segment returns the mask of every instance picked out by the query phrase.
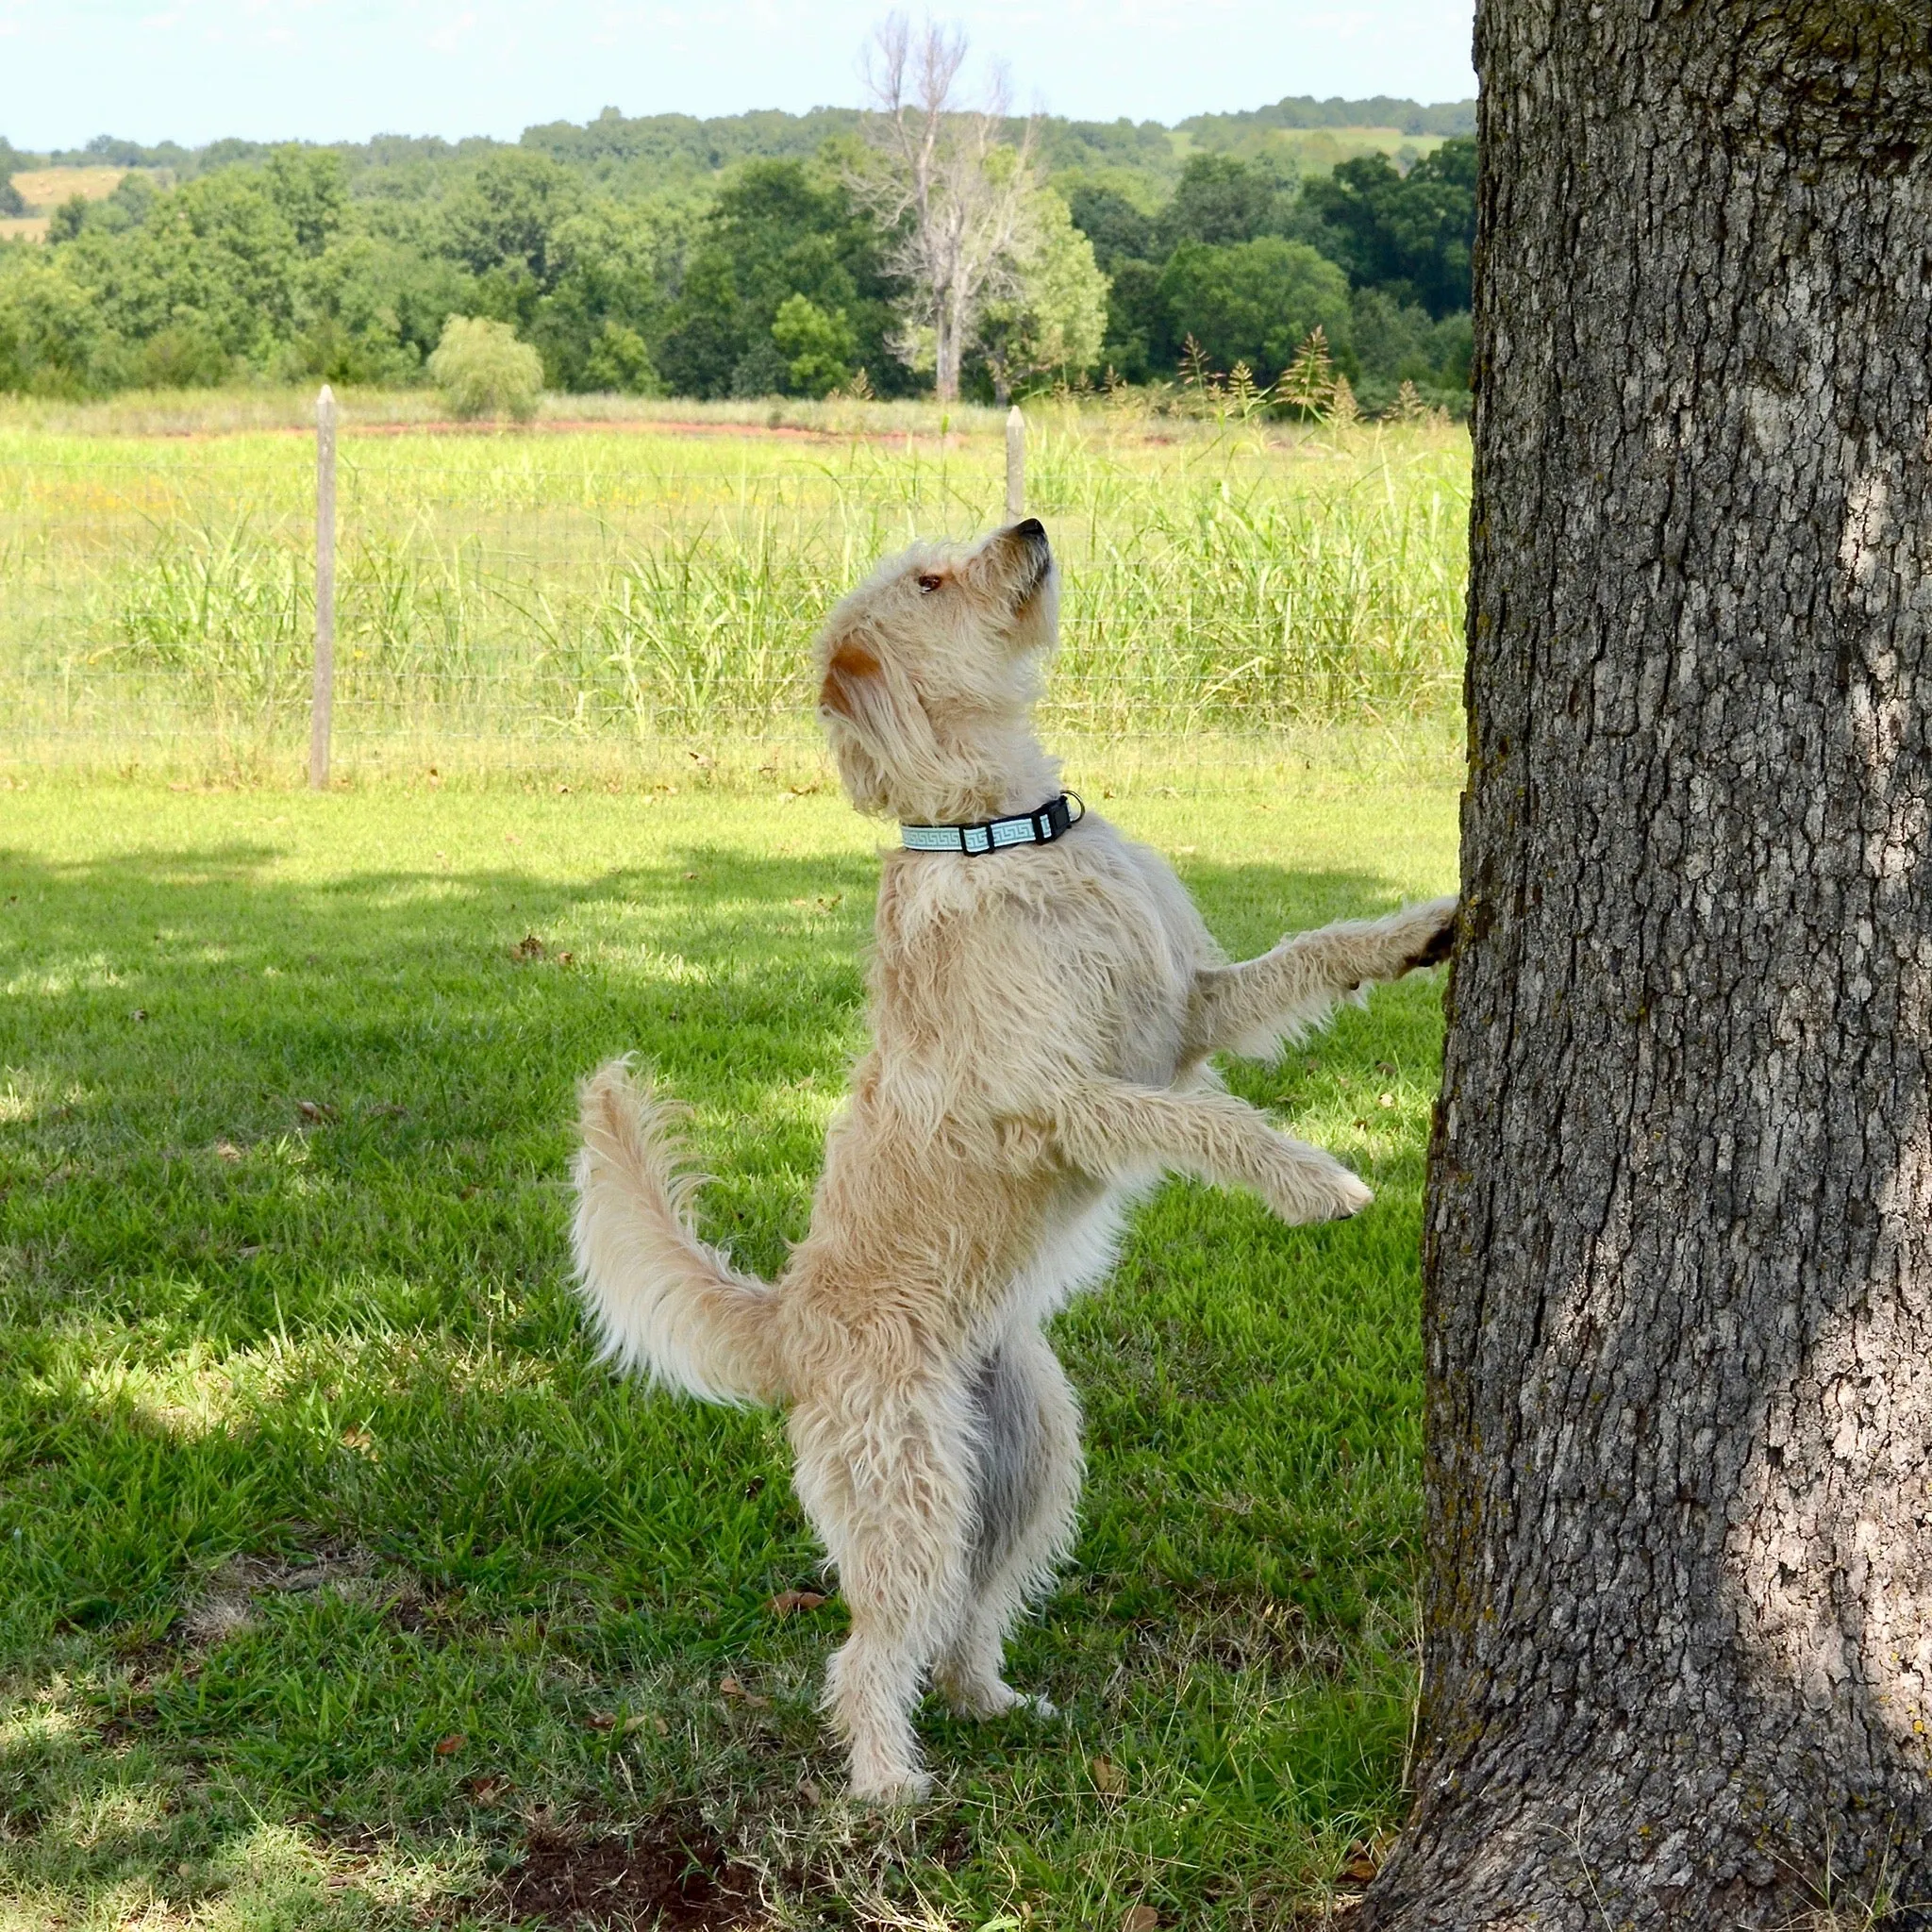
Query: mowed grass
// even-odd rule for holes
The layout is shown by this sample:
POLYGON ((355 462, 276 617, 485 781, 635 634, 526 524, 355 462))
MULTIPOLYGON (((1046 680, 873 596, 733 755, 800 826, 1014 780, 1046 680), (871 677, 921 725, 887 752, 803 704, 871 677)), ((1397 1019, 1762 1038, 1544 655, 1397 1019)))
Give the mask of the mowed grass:
MULTIPOLYGON (((775 1416, 698 1407, 613 1378, 587 1350, 565 1272, 573 1081, 607 1054, 637 1048, 692 1109, 708 1232, 768 1273, 804 1229, 824 1130, 862 1033, 861 974, 880 836, 828 791, 206 792, 33 780, 0 795, 0 1925, 234 1928, 632 1924, 1111 1927, 1141 1905, 1169 1926, 1285 1925, 1318 1919, 1397 1816, 1411 1712, 1419 1490, 1418 1202, 1441 1029, 1438 974, 1383 991, 1276 1069, 1237 1068, 1234 1087, 1361 1167, 1380 1198, 1354 1224, 1291 1231, 1248 1199, 1174 1183, 1141 1209, 1118 1276, 1055 1329, 1087 1408, 1091 1470, 1077 1556, 1011 1662, 1065 1714, 974 1726, 922 1711, 940 1792, 916 1815, 855 1813, 813 1704, 840 1601, 776 1615, 772 1599, 823 1583, 775 1416)), ((1408 779, 1283 765, 1268 786, 1091 801, 1173 855, 1219 937, 1241 955, 1298 927, 1445 889, 1454 878, 1454 778, 1426 760, 1408 779)))

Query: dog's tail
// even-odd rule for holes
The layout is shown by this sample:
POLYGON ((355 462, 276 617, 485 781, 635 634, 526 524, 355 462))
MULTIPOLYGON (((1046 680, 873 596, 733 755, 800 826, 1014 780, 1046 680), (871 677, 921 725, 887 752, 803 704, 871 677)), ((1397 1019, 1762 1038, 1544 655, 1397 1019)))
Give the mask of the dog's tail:
POLYGON ((770 1285, 739 1274, 723 1255, 698 1239, 687 1220, 686 1204, 700 1179, 679 1169, 679 1150, 668 1125, 674 1112, 623 1059, 608 1062, 583 1083, 579 1092, 582 1145, 575 1166, 577 1205, 572 1234, 579 1288, 610 1359, 701 1399, 728 1403, 773 1403, 785 1393, 774 1319, 779 1295, 770 1285))

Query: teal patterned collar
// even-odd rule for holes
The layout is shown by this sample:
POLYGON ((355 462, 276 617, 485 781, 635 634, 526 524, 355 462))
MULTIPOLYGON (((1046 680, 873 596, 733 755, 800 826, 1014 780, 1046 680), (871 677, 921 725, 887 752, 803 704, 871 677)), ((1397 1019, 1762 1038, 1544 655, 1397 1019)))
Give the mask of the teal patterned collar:
POLYGON ((1076 794, 1063 792, 1049 803, 1031 812, 964 825, 901 824, 902 845, 908 850, 954 853, 974 856, 1016 846, 1048 843, 1060 837, 1084 817, 1084 804, 1076 794))

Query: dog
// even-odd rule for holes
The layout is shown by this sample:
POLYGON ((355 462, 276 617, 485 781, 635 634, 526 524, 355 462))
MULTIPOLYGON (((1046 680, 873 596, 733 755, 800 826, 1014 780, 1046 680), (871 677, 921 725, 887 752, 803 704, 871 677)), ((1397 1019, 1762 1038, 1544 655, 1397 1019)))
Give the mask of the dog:
POLYGON ((1447 956, 1457 909, 1452 897, 1286 939, 1260 958, 1227 964, 1172 869, 1091 812, 1076 821, 1030 722, 1057 625, 1058 577, 1045 529, 1029 518, 969 548, 922 544, 887 562, 834 608, 818 643, 819 713, 852 805, 896 819, 925 846, 884 858, 869 979, 870 1039, 828 1138, 808 1230, 776 1285, 748 1276, 696 1235, 670 1108, 625 1060, 608 1063, 582 1086, 574 1243, 578 1284, 609 1358, 702 1400, 787 1406, 797 1491, 838 1572, 851 1631, 829 1663, 824 1697, 861 1801, 911 1802, 928 1793, 910 1718, 927 1677, 959 1713, 991 1718, 1028 1703, 1002 1678, 1008 1629, 1070 1550, 1083 1467, 1077 1399, 1041 1329, 1054 1311, 1109 1270, 1128 1203, 1170 1169, 1252 1191, 1290 1224, 1354 1215, 1373 1198, 1353 1172, 1220 1088, 1210 1054, 1274 1055, 1352 994, 1447 956))

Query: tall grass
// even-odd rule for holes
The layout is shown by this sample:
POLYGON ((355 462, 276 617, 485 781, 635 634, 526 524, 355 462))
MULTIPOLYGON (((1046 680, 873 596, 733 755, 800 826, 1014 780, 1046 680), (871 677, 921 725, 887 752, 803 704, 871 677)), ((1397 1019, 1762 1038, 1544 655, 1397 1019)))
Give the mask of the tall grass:
MULTIPOLYGON (((725 423, 474 438, 415 428, 342 439, 337 713, 347 741, 400 736, 619 741, 781 734, 808 716, 808 642, 829 603, 881 556, 916 535, 965 535, 992 522, 1002 498, 1001 444, 986 424, 942 435, 881 418, 882 434, 774 435, 725 423)), ((1064 566, 1063 641, 1047 705, 1053 728, 1121 739, 1416 717, 1442 711, 1458 677, 1469 460, 1462 432, 1426 425, 1269 439, 1242 427, 1153 433, 1106 411, 1041 410, 1029 434, 1029 506, 1047 520, 1064 566)), ((209 735, 226 746, 291 743, 305 724, 312 621, 310 451, 299 436, 255 432, 192 439, 94 435, 25 420, 0 424, 0 680, 13 749, 100 738, 115 717, 138 734, 209 735)))

